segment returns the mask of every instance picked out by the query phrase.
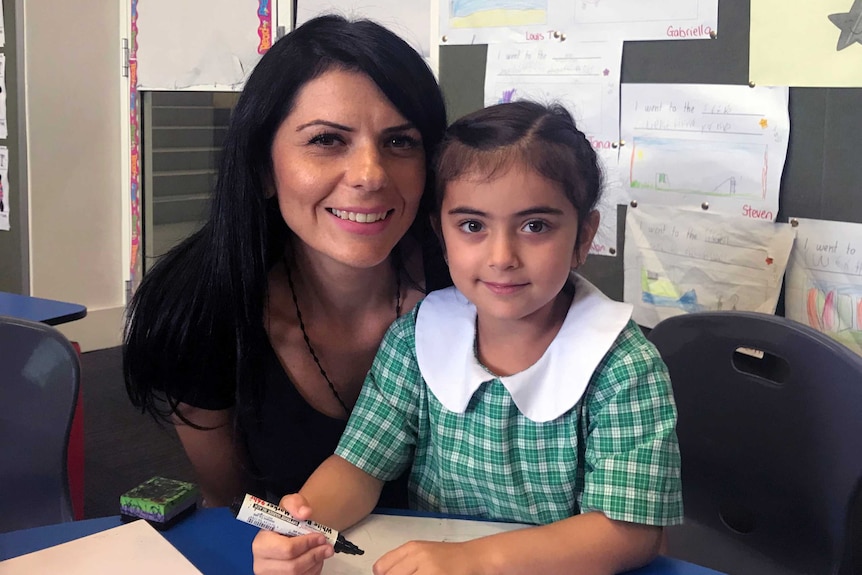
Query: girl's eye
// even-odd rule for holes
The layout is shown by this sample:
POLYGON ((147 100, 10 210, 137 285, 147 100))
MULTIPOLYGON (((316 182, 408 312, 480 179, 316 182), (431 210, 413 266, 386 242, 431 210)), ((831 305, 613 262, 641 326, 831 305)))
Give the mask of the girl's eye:
POLYGON ((397 135, 389 137, 386 142, 388 147, 399 149, 413 149, 420 146, 420 141, 416 138, 412 136, 404 134, 405 135, 397 135))
POLYGON ((458 227, 463 231, 470 234, 482 232, 483 226, 480 222, 473 220, 463 222, 458 227))
POLYGON ((339 143, 343 143, 342 138, 338 134, 330 133, 321 133, 311 138, 308 143, 311 145, 323 147, 333 147, 339 143))
POLYGON ((539 220, 534 220, 526 223, 522 229, 530 233, 542 233, 548 231, 549 227, 547 223, 543 221, 539 220))

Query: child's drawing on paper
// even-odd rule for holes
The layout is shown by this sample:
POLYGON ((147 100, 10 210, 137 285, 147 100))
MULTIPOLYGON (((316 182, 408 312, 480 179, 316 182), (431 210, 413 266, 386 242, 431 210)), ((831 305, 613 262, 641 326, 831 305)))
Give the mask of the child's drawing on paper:
POLYGON ((749 197, 755 199, 765 199, 767 194, 768 146, 764 144, 706 141, 645 137, 635 137, 631 148, 629 172, 629 187, 642 188, 665 192, 675 192, 724 197, 749 197), (691 154, 689 162, 680 162, 679 158, 691 154), (716 170, 716 166, 724 166, 724 172, 716 170))
POLYGON ((678 308, 690 313, 704 310, 704 306, 698 302, 697 291, 693 288, 682 291, 668 278, 646 269, 642 269, 641 277, 642 291, 642 302, 660 307, 678 308))
POLYGON ((849 347, 856 349, 862 348, 862 289, 858 286, 837 286, 811 285, 807 291, 806 307, 808 323, 811 327, 825 333, 834 339, 849 347))
POLYGON ((450 0, 450 27, 458 28, 511 27, 547 23, 548 0, 450 0))
POLYGON ((787 317, 817 329, 862 355, 862 247, 862 225, 854 223, 797 218, 792 218, 797 224, 797 236, 788 268, 785 284, 785 309, 787 317))

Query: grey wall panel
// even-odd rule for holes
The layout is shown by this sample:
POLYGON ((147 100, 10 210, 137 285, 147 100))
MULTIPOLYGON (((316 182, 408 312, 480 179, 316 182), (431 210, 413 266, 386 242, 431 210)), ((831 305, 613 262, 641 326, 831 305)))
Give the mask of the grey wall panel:
POLYGON ((862 152, 859 147, 862 142, 862 89, 827 89, 825 95, 823 152, 821 202, 821 213, 823 219, 862 223, 862 152))

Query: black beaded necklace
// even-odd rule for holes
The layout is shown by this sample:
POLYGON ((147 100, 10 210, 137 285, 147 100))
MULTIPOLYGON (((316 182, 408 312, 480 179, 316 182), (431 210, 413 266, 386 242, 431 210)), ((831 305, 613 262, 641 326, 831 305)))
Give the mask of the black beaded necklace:
MULTIPOLYGON (((350 410, 342 399, 333 383, 322 366, 318 357, 311 343, 304 324, 298 301, 297 294, 293 281, 290 267, 287 263, 286 258, 283 258, 283 262, 297 317, 302 334, 308 350, 319 370, 334 396, 349 417, 350 410)), ((396 269, 396 319, 400 317, 402 309, 401 292, 401 281, 400 274, 396 269)))

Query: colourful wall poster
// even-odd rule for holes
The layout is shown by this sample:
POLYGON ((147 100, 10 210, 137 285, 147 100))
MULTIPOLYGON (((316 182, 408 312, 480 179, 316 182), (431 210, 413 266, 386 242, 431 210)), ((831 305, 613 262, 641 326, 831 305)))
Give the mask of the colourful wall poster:
POLYGON ((612 39, 631 40, 678 39, 709 38, 717 32, 718 18, 718 0, 555 0, 436 0, 439 4, 441 42, 452 44, 471 44, 527 41, 536 42, 552 42, 564 37, 581 40, 612 39))
POLYGON ((624 300, 634 305, 633 317, 638 324, 651 328, 664 319, 678 315, 703 311, 739 310, 774 314, 780 292, 784 273, 794 239, 794 231, 790 224, 740 219, 736 216, 661 206, 638 206, 627 210, 624 261, 624 300))
POLYGON ((793 218, 797 223, 797 240, 790 257, 785 288, 785 315, 791 319, 808 325, 826 334, 862 356, 862 224, 797 218, 793 218))
POLYGON ((862 87, 862 0, 751 0, 750 57, 749 79, 757 85, 824 87, 862 87))
POLYGON ((790 128, 787 88, 778 88, 718 85, 652 84, 624 84, 621 99, 621 137, 625 144, 621 149, 620 170, 631 198, 642 203, 698 208, 705 207, 710 211, 736 215, 741 218, 774 221, 778 212, 780 181, 786 159, 790 128))

